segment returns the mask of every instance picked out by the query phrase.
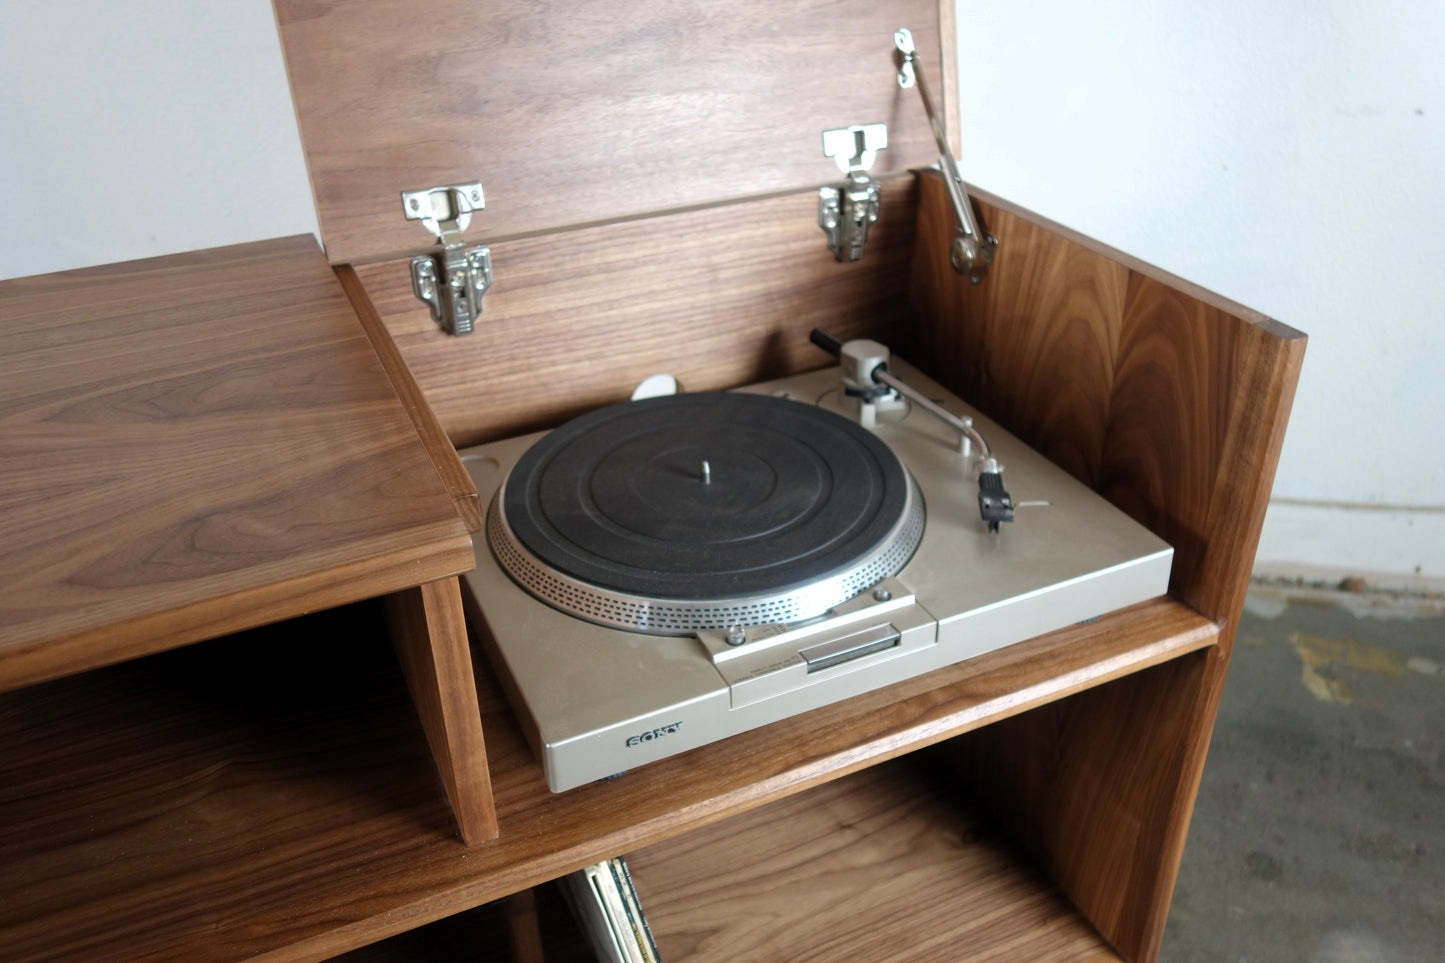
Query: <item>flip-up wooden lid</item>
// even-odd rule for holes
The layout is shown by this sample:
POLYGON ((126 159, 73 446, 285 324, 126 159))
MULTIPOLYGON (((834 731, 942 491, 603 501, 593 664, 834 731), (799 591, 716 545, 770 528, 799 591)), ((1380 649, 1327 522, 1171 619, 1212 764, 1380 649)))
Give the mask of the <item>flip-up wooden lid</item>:
POLYGON ((951 44, 952 0, 850 0, 819 4, 630 0, 567 3, 374 0, 276 0, 278 20, 327 254, 332 263, 361 263, 400 256, 434 244, 420 223, 403 220, 400 192, 481 180, 487 209, 472 218, 467 239, 491 240, 813 187, 842 180, 833 162, 821 153, 822 130, 881 121, 889 126, 889 148, 878 155, 874 177, 933 163, 936 150, 917 91, 897 88, 893 31, 910 27, 944 115, 953 109, 940 34, 951 44))

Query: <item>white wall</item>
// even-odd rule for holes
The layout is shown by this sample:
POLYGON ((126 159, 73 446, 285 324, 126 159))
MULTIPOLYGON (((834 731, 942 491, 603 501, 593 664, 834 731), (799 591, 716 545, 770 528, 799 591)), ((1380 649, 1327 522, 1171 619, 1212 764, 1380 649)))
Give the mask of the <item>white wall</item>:
POLYGON ((0 277, 12 277, 299 233, 316 233, 314 210, 271 9, 268 0, 232 0, 224 3, 163 0, 53 2, 49 0, 0 0, 0 277))
MULTIPOLYGON (((1445 445, 1438 442, 1434 416, 1445 409, 1445 242, 1445 187, 1435 168, 1445 157, 1445 77, 1433 64, 1445 44, 1445 5, 1351 0, 1194 4, 1109 0, 1000 3, 959 0, 964 176, 987 189, 1309 332, 1311 340, 1260 555, 1262 561, 1445 577, 1445 445)), ((317 230, 268 0, 199 4, 181 0, 0 3, 0 278, 317 230)))
POLYGON ((1295 326, 1311 336, 1259 557, 1262 562, 1311 564, 1339 574, 1373 571, 1445 576, 1445 450, 1435 417, 1445 409, 1445 181, 1439 170, 1445 158, 1445 5, 1392 0, 1276 0, 1266 3, 1226 0, 1205 4, 1100 0, 999 3, 961 0, 958 8, 964 176, 989 190, 1295 326))

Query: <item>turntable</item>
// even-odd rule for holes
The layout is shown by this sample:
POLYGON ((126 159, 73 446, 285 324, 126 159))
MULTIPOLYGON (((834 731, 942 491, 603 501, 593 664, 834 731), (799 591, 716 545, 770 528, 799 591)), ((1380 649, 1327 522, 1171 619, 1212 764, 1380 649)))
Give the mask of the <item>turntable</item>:
POLYGON ((485 543, 478 539, 476 569, 464 579, 489 629, 486 647, 555 793, 1164 594, 1174 553, 1161 539, 873 341, 838 344, 819 332, 815 340, 838 351, 844 366, 721 392, 682 394, 616 404, 581 416, 558 429, 467 449, 461 456, 488 507, 485 543))

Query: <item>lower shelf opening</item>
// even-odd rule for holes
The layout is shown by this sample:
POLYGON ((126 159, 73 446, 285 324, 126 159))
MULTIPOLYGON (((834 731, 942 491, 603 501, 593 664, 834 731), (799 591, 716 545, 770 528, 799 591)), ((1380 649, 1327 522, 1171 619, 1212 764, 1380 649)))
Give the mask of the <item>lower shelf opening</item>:
MULTIPOLYGON (((960 779, 951 772, 946 750, 917 752, 626 855, 638 897, 663 961, 779 963, 850 960, 877 963, 931 961, 1114 961, 1120 959, 1075 907, 973 809, 960 779)), ((345 963, 429 963, 461 959, 490 963, 564 963, 598 959, 555 881, 347 954, 345 963)))
POLYGON ((970 810, 965 792, 941 752, 924 751, 860 772, 629 855, 633 878, 663 959, 696 961, 753 960, 760 961, 1093 960, 1118 959, 1105 942, 1064 896, 970 810))
MULTIPOLYGON (((474 654, 473 664, 502 834, 471 848, 462 843, 377 605, 351 606, 0 695, 0 929, 0 956, 7 960, 179 958, 227 963, 268 955, 315 962, 508 898, 610 856, 637 854, 641 888, 656 871, 651 848, 681 852, 757 819, 767 841, 773 819, 815 842, 795 871, 842 877, 856 861, 871 869, 869 889, 820 897, 778 932, 847 932, 827 914, 835 907, 850 921, 879 905, 910 934, 947 933, 938 951, 974 936, 956 928, 993 911, 968 879, 947 877, 921 854, 938 848, 988 880, 998 874, 972 855, 975 836, 954 793, 927 781, 939 762, 923 748, 1010 718, 1033 718, 1031 708, 1147 672, 1118 711, 1100 712, 1116 699, 1102 689, 1087 714, 1177 741, 1160 722, 1179 687, 1172 679, 1202 659, 1218 627, 1178 602, 1162 599, 642 767, 618 780, 551 795, 494 677, 474 654), (875 852, 856 830, 883 807, 869 838, 948 824, 950 836, 916 837, 917 855, 888 862, 907 835, 875 852), (904 888, 928 896, 917 905, 893 905, 887 878, 901 874, 919 881, 904 888)), ((1076 959, 1089 930, 1067 902, 1050 898, 999 910, 1026 932, 1056 933, 1065 951, 1038 959, 1076 959)), ((675 932, 667 897, 658 897, 659 943, 666 958, 710 945, 700 926, 728 927, 726 920, 685 921, 675 932)), ((1024 892, 1055 892, 1028 873, 1024 892)), ((1113 883, 1104 879, 1088 890, 1112 899, 1113 883)), ((925 960, 935 944, 927 939, 912 950, 925 960)), ((1131 784, 1130 767, 1109 784, 1131 784)), ((1106 743, 1114 728, 1095 726, 1106 743)))

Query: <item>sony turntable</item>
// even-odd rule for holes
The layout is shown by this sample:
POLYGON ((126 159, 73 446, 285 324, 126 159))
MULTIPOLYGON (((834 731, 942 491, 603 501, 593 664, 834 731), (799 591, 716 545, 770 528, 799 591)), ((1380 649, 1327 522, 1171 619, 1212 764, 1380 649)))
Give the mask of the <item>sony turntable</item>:
POLYGON ((817 331, 813 341, 841 356, 842 370, 831 368, 727 392, 680 394, 612 405, 580 417, 553 431, 470 448, 461 456, 489 509, 485 541, 465 582, 488 626, 490 655, 555 793, 996 649, 1166 592, 1173 549, 1116 508, 871 340, 839 343, 817 331))

